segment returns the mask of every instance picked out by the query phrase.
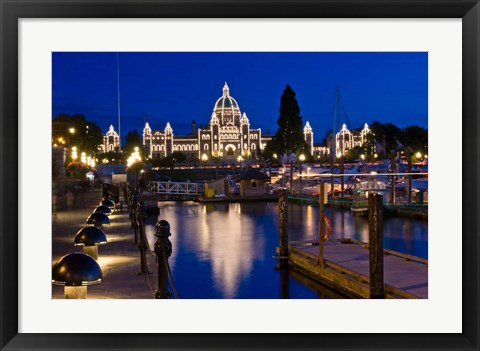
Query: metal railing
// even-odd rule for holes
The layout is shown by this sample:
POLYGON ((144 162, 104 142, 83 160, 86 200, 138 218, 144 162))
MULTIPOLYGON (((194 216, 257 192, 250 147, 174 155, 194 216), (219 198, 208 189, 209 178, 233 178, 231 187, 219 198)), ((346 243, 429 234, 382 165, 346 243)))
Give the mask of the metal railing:
POLYGON ((176 182, 152 181, 149 184, 149 189, 151 193, 162 194, 172 194, 195 195, 200 195, 204 194, 204 183, 176 182))
POLYGON ((360 201, 356 197, 364 197, 364 202, 366 205, 368 192, 381 192, 384 196, 384 204, 387 205, 424 206, 428 204, 428 172, 414 173, 402 172, 404 173, 355 173, 333 174, 329 173, 316 175, 315 178, 308 174, 299 177, 294 180, 291 195, 300 198, 318 197, 319 193, 319 183, 325 183, 328 202, 350 202, 353 200, 360 201), (371 182, 383 183, 383 186, 367 186, 361 184, 363 183, 373 183, 371 182), (391 184, 396 184, 393 188, 391 184))
POLYGON ((170 282, 170 285, 174 293, 174 297, 178 299, 179 297, 168 260, 172 253, 172 242, 167 238, 171 235, 170 230, 170 226, 167 221, 162 220, 157 223, 156 228, 156 235, 157 239, 153 248, 149 244, 145 230, 146 208, 144 203, 137 200, 136 192, 129 187, 125 187, 125 191, 131 224, 134 231, 134 244, 138 247, 140 254, 140 269, 137 274, 146 276, 153 294, 156 299, 167 299, 172 297, 168 285, 167 278, 170 282), (147 253, 154 256, 157 266, 157 288, 154 290, 150 277, 151 273, 148 267, 147 260, 147 253))

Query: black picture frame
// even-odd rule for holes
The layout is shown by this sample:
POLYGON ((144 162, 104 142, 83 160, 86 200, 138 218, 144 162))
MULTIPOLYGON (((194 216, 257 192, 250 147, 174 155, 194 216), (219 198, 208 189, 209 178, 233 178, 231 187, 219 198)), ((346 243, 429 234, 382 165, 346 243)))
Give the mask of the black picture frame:
MULTIPOLYGON (((321 0, 260 0, 256 1, 222 0, 153 0, 147 1, 123 0, 101 1, 77 0, 34 0, 28 1, 0 0, 0 20, 1 24, 0 61, 1 92, 0 97, 0 184, 1 188, 0 243, 0 346, 2 350, 45 350, 62 349, 90 350, 111 349, 124 350, 133 349, 168 350, 253 349, 322 350, 332 349, 353 350, 362 349, 401 350, 422 349, 479 350, 479 242, 478 238, 479 158, 479 62, 480 6, 477 0, 321 0), (22 18, 133 18, 217 17, 230 18, 326 18, 463 18, 462 46, 463 111, 462 122, 462 182, 469 185, 462 188, 462 233, 451 233, 451 237, 462 239, 462 324, 463 332, 458 334, 170 334, 26 334, 18 333, 18 237, 18 187, 18 155, 17 148, 18 136, 18 20, 22 18)), ((168 323, 168 316, 159 316, 159 324, 168 323)))

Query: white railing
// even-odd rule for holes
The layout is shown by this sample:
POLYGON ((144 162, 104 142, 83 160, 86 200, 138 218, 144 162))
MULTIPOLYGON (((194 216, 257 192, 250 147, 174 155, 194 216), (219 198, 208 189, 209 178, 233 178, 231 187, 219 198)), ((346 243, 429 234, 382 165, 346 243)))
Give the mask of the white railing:
POLYGON ((150 184, 150 192, 160 194, 173 194, 196 195, 204 195, 204 183, 177 182, 173 182, 151 181, 150 184))

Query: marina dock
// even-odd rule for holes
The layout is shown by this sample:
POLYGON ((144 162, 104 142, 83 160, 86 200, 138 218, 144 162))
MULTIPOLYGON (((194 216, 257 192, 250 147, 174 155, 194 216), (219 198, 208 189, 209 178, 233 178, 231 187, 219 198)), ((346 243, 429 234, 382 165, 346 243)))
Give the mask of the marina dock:
MULTIPOLYGON (((331 287, 349 296, 359 298, 369 298, 370 287, 369 270, 369 257, 368 244, 349 239, 324 243, 323 254, 326 267, 322 268, 318 263, 318 255, 319 249, 318 242, 290 243, 289 248, 289 265, 294 269, 321 283, 331 287)), ((428 264, 427 260, 389 250, 384 250, 384 277, 386 298, 405 298, 409 299, 428 298, 428 264)))
MULTIPOLYGON (((331 221, 324 214, 325 201, 319 201, 319 223, 318 236, 316 240, 289 242, 287 226, 289 197, 286 189, 279 189, 279 245, 276 258, 280 259, 280 265, 287 266, 305 275, 318 283, 326 285, 338 292, 354 298, 379 298, 428 299, 428 260, 383 248, 383 195, 373 192, 369 194, 368 201, 369 244, 350 239, 330 240, 331 221)), ((325 199, 325 185, 320 183, 320 199, 325 199)))

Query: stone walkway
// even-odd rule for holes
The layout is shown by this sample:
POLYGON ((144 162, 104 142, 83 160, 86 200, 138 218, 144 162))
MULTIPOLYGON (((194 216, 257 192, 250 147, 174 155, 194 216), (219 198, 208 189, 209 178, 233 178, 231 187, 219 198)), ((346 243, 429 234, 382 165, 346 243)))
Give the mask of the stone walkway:
MULTIPOLYGON (((147 253, 147 259, 149 270, 155 273, 148 278, 144 275, 136 275, 140 268, 140 256, 138 248, 134 244, 134 231, 130 227, 130 221, 125 207, 123 212, 118 212, 110 216, 111 225, 104 228, 108 243, 99 247, 99 261, 103 275, 103 280, 101 284, 89 286, 87 299, 153 299, 153 292, 156 288, 156 264, 153 256, 147 253)), ((93 191, 77 195, 70 209, 56 212, 58 213, 52 215, 52 265, 61 257, 69 253, 81 252, 84 248, 74 246, 73 242, 76 232, 86 225, 86 220, 101 200, 101 191, 93 191)), ((63 299, 63 286, 52 286, 52 299, 63 299)))

